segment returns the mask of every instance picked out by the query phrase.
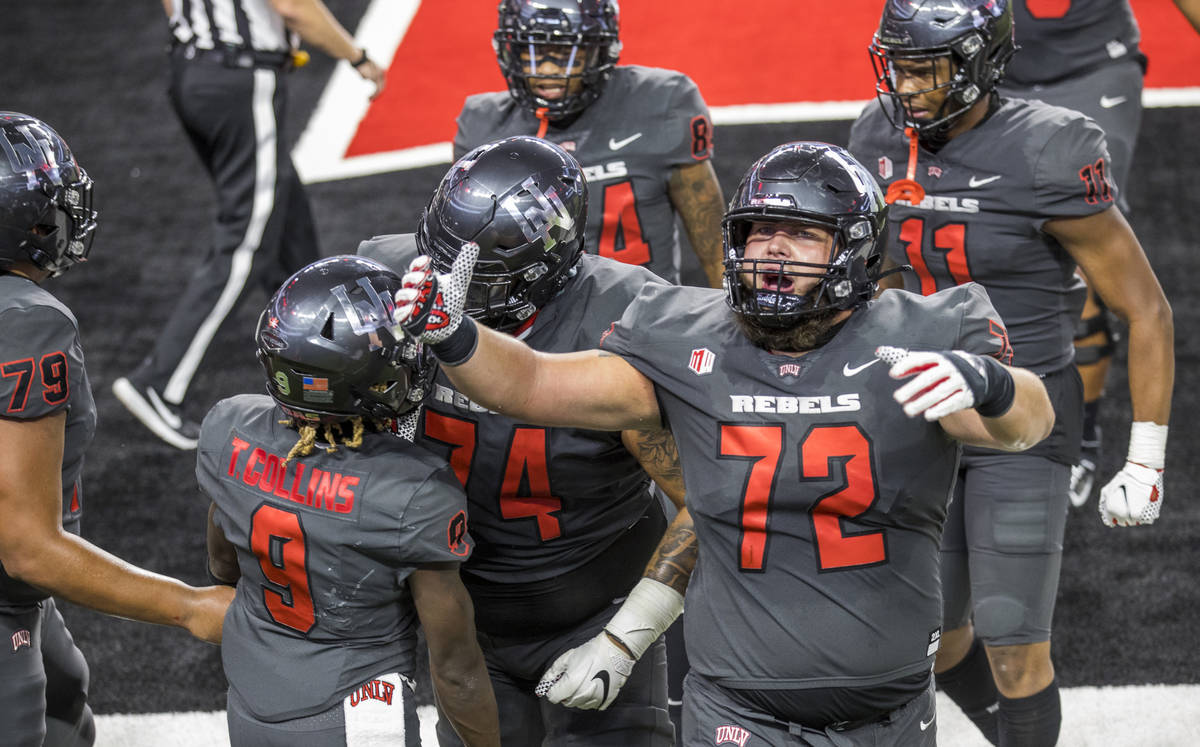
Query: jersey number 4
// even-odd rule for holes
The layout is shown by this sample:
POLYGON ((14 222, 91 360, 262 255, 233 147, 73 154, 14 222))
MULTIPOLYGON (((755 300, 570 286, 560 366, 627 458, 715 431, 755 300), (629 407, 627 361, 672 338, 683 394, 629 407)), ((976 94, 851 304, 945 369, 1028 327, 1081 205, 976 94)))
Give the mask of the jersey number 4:
POLYGON ((267 582, 262 586, 263 600, 268 613, 277 624, 305 633, 315 625, 315 615, 307 569, 306 537, 298 513, 263 503, 256 509, 251 518, 251 550, 259 561, 261 570, 267 582))
MULTIPOLYGON (((834 476, 834 464, 841 465, 842 483, 817 498, 808 512, 819 571, 832 571, 880 564, 888 561, 883 529, 848 533, 845 522, 864 514, 877 499, 871 443, 857 425, 819 425, 812 428, 799 444, 800 481, 830 481, 834 476)), ((720 458, 751 461, 744 489, 740 515, 739 569, 745 572, 762 572, 765 568, 770 542, 771 518, 784 442, 783 425, 726 425, 720 428, 720 458)))
MULTIPOLYGON (((540 541, 553 540, 561 535, 561 524, 556 514, 562 510, 562 500, 552 494, 549 477, 545 427, 518 426, 513 430, 498 500, 500 515, 507 520, 535 518, 540 541), (527 495, 519 495, 524 477, 528 488, 527 495)), ((449 461, 460 483, 466 487, 476 444, 476 423, 428 410, 425 414, 425 433, 428 437, 453 446, 449 461)))
POLYGON ((605 186, 602 202, 602 209, 603 220, 597 253, 601 256, 628 264, 643 265, 649 263, 651 256, 650 248, 644 237, 636 208, 636 202, 631 180, 605 186))

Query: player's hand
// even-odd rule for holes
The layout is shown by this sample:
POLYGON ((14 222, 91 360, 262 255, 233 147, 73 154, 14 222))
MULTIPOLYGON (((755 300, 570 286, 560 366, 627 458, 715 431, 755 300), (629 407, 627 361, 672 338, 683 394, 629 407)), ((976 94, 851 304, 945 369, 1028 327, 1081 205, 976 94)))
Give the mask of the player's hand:
POLYGON ((186 629, 196 638, 215 644, 221 644, 224 616, 235 595, 235 588, 227 585, 216 585, 190 590, 192 594, 191 604, 184 622, 186 629))
POLYGON ((1124 466, 1100 492, 1099 509, 1101 519, 1107 527, 1150 525, 1159 517, 1163 501, 1163 470, 1153 468, 1127 460, 1124 466))
POLYGON ((402 278, 402 288, 395 293, 394 323, 401 331, 428 344, 435 344, 446 340, 461 325, 468 287, 479 251, 478 243, 468 242, 463 245, 448 274, 437 275, 428 256, 422 255, 411 262, 408 271, 402 278))
POLYGON ((602 632, 582 645, 564 652, 547 670, 535 690, 535 694, 540 697, 544 696, 551 702, 574 708, 604 710, 614 701, 633 668, 635 660, 610 638, 606 632, 602 632))
POLYGON ((964 409, 975 408, 982 416, 995 417, 1007 411, 1013 399, 1014 386, 1011 375, 999 362, 993 359, 959 350, 943 351, 911 351, 891 346, 879 346, 875 352, 876 357, 890 365, 889 374, 894 379, 914 378, 898 388, 893 395, 908 417, 922 416, 931 422, 964 409))

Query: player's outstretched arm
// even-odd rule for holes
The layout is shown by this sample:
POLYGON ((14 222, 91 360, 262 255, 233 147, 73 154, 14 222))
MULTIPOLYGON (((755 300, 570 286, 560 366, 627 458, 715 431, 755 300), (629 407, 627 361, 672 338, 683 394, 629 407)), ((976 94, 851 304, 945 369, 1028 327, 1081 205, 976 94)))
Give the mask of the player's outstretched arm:
POLYGON ((652 383, 623 359, 600 350, 553 355, 535 351, 520 341, 477 324, 462 312, 479 246, 468 242, 459 253, 449 273, 438 276, 427 256, 416 258, 403 278, 404 287, 395 294, 394 318, 398 333, 408 334, 429 344, 456 388, 476 402, 495 411, 530 423, 609 430, 661 428, 661 419, 652 383))
POLYGON ((409 578, 409 584, 429 649, 431 676, 439 705, 466 747, 500 747, 497 705, 482 652, 476 638, 473 605, 459 575, 458 564, 447 563, 423 567, 413 572, 409 578))
POLYGON ((1129 526, 1152 523, 1160 515, 1163 499, 1163 475, 1167 430, 1174 380, 1173 313, 1137 238, 1119 210, 1113 206, 1106 211, 1081 218, 1063 218, 1047 222, 1043 229, 1055 237, 1080 265, 1100 299, 1128 324, 1128 377, 1133 415, 1126 464, 1100 492, 1099 511, 1106 526, 1129 526))
POLYGON ((990 356, 982 356, 959 350, 947 351, 912 351, 882 345, 875 354, 889 364, 889 376, 903 382, 894 392, 894 397, 909 417, 921 416, 930 421, 937 421, 949 435, 966 444, 1013 451, 1026 450, 1049 435, 1056 417, 1044 386, 1036 375, 1024 369, 1006 366, 990 356))
POLYGON ((706 276, 711 287, 721 288, 724 268, 723 261, 723 242, 721 223, 725 209, 724 200, 717 176, 710 160, 706 160, 673 168, 668 181, 668 196, 676 212, 681 218, 690 243, 706 276))
POLYGON ((38 419, 22 421, 0 418, 0 516, 0 561, 11 576, 72 602, 112 615, 145 622, 182 627, 201 639, 219 644, 224 615, 234 591, 226 586, 195 588, 167 576, 153 573, 128 563, 62 529, 61 475, 66 416, 61 412, 38 419))
POLYGON ((664 534, 641 579, 600 634, 583 644, 561 654, 546 671, 534 692, 554 703, 582 709, 606 709, 615 699, 640 657, 658 639, 683 611, 684 594, 698 555, 698 544, 692 519, 687 509, 682 508, 664 534))

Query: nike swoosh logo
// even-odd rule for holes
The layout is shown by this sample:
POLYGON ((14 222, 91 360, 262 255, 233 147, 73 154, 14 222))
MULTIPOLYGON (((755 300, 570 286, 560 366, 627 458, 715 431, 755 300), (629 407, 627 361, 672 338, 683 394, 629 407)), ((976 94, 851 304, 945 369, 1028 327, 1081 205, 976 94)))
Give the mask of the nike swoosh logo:
POLYGON ((609 143, 609 148, 614 151, 622 149, 642 136, 643 133, 639 132, 624 139, 618 140, 610 138, 609 143))
POLYGON ((986 178, 980 179, 974 176, 969 179, 969 188, 977 188, 985 185, 1000 179, 1002 175, 997 175, 986 178))
POLYGON ((600 680, 603 688, 603 692, 601 702, 601 704, 605 703, 608 699, 608 695, 610 686, 609 672, 602 670, 592 677, 593 680, 600 680))
POLYGON ((865 363, 855 367, 851 367, 848 363, 844 364, 843 371, 844 376, 849 377, 854 376, 879 361, 880 359, 876 358, 865 363))
POLYGON ((928 721, 922 720, 919 724, 921 731, 926 731, 933 723, 936 717, 931 717, 928 721))
POLYGON ((1127 101, 1127 96, 1116 96, 1114 97, 1102 96, 1100 100, 1100 105, 1104 108, 1112 108, 1121 104, 1127 101))

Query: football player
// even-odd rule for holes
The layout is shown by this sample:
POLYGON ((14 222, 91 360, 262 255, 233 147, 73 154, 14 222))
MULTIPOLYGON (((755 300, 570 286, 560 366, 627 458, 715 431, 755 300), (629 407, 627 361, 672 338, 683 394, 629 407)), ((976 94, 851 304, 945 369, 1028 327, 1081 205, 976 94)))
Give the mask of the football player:
POLYGON ((98 218, 92 207, 92 183, 65 142, 46 122, 24 114, 0 111, 0 330, 0 570, 0 633, 7 649, 0 659, 0 737, 6 746, 91 745, 96 732, 88 700, 89 669, 56 607, 56 596, 119 617, 182 627, 203 640, 220 643, 223 616, 233 593, 222 586, 196 588, 125 563, 78 536, 86 498, 82 480, 84 455, 95 433, 97 416, 85 366, 77 320, 67 307, 41 287, 41 283, 88 259, 98 218))
MULTIPOLYGON (((1139 49, 1140 33, 1128 0, 1100 0, 1096 2, 1077 2, 1053 9, 1020 2, 1013 6, 1016 42, 1020 51, 1007 67, 999 89, 1003 96, 1034 99, 1084 113, 1103 128, 1110 156, 1111 178, 1117 189, 1118 205, 1127 216, 1129 212, 1125 189, 1142 115, 1142 93, 1146 59, 1139 49)), ((1069 498, 1073 506, 1082 507, 1091 496, 1100 459, 1101 437, 1098 415, 1106 377, 1117 339, 1110 317, 1089 286, 1087 299, 1075 333, 1075 363, 1079 368, 1084 388, 1084 420, 1081 456, 1072 470, 1069 498)), ((1175 0, 1181 11, 1200 27, 1200 3, 1175 0)))
MULTIPOLYGON (((482 407, 441 376, 425 410, 419 442, 449 459, 467 493, 477 550, 463 566, 462 577, 474 601, 476 621, 503 719, 502 742, 513 745, 539 745, 547 740, 570 739, 591 745, 672 745, 674 729, 668 717, 664 646, 659 642, 641 664, 621 673, 629 683, 611 682, 602 699, 610 706, 605 714, 553 705, 539 699, 534 684, 561 653, 596 636, 622 599, 638 581, 667 525, 661 505, 647 491, 651 476, 682 506, 682 491, 672 436, 661 429, 591 430, 539 427, 498 408, 482 407)), ((424 210, 416 233, 377 237, 360 245, 359 252, 403 271, 419 254, 431 256, 434 266, 448 272, 467 241, 479 246, 470 283, 465 288, 465 312, 478 322, 548 353, 590 349, 644 286, 664 283, 648 270, 584 253, 589 187, 576 160, 558 145, 529 136, 515 136, 475 148, 450 168, 424 210)), ((459 744, 450 729, 438 722, 441 746, 459 744)), ((675 530, 690 528, 690 518, 682 511, 675 530)))
MULTIPOLYGON (((778 147, 754 163, 739 184, 725 218, 725 291, 648 284, 594 350, 558 355, 538 351, 460 315, 461 298, 436 289, 454 287, 471 268, 466 248, 448 275, 438 276, 428 258, 414 262, 397 297, 396 319, 430 343, 455 388, 479 404, 531 422, 613 430, 670 427, 677 441, 687 498, 701 549, 686 595, 685 637, 692 667, 685 684, 682 743, 826 744, 935 744, 932 661, 939 641, 938 545, 962 442, 1012 450, 1028 447, 1049 433, 1054 414, 1038 376, 1000 361, 1010 350, 999 318, 979 285, 967 284, 928 297, 891 291, 874 300, 886 206, 870 174, 843 149, 822 143, 790 143, 778 147)), ((549 672, 545 684, 589 696, 640 653, 679 613, 684 602, 644 579, 637 584, 597 641, 549 672)))
POLYGON ((1150 524, 1160 515, 1168 416, 1173 386, 1172 313, 1138 241, 1118 208, 1103 131, 1083 114, 1034 101, 1003 98, 994 91, 1014 50, 1011 0, 888 0, 872 45, 879 104, 867 107, 852 128, 850 148, 862 162, 875 165, 875 177, 893 199, 886 252, 890 265, 910 264, 913 271, 887 279, 925 295, 973 281, 986 288, 1012 339, 1015 363, 1040 375, 1058 414, 1054 434, 1035 448, 1017 455, 976 448, 966 449, 943 543, 944 633, 936 668, 942 687, 994 743, 1054 744, 1061 723, 1060 702, 1050 651, 1051 623, 1059 576, 1071 467, 1079 460, 1082 388, 1074 363, 1073 332, 1083 294, 1074 268, 1081 267, 1104 302, 1129 324, 1133 421, 1126 464, 1101 492, 1100 515, 1107 526, 1150 524))
POLYGON ((340 255, 309 264, 284 282, 260 317, 255 337, 270 396, 246 394, 223 400, 209 410, 201 429, 196 471, 202 491, 211 498, 208 539, 211 573, 239 589, 227 617, 222 656, 228 681, 227 716, 232 745, 326 745, 385 744, 421 746, 413 689, 418 624, 426 632, 434 690, 447 718, 467 745, 499 746, 496 705, 475 634, 471 602, 457 572, 474 547, 466 522, 466 501, 446 462, 411 443, 420 401, 428 392, 435 364, 415 341, 390 333, 391 298, 400 278, 376 261, 340 255))
POLYGON ((509 91, 468 96, 459 117, 453 152, 457 160, 479 145, 513 135, 536 135, 560 145, 582 163, 590 188, 586 245, 588 252, 648 268, 669 282, 680 282, 680 253, 675 220, 679 217, 710 285, 721 286, 720 218, 724 200, 712 165, 713 132, 706 105, 694 83, 684 74, 669 70, 617 64, 620 51, 618 7, 616 0, 502 0, 493 45, 509 91))

